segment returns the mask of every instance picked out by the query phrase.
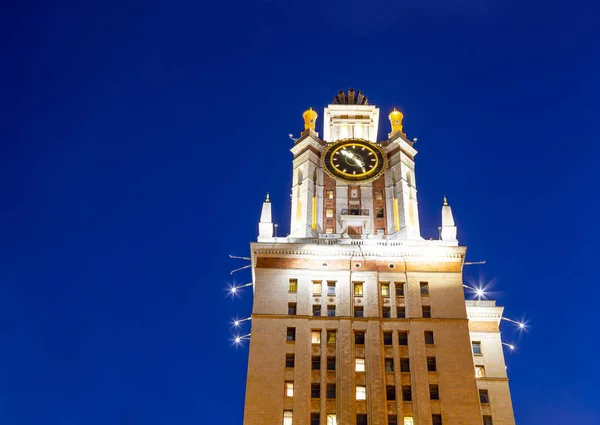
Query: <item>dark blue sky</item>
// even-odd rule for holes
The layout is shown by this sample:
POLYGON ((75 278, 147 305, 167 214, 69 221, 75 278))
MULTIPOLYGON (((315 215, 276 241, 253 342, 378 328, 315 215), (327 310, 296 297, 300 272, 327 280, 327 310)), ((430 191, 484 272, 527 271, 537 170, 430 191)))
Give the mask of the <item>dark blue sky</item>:
MULTIPOLYGON (((247 348, 230 348, 229 318, 250 313, 250 291, 234 303, 224 297, 230 270, 243 264, 228 259, 226 254, 248 255, 265 192, 270 191, 281 234, 287 233, 291 173, 290 134, 302 131, 301 112, 309 106, 321 111, 339 89, 357 87, 382 109, 380 139, 388 132, 387 113, 395 106, 404 111, 407 136, 418 137, 417 180, 423 237, 436 237, 443 193, 448 196, 470 261, 486 259, 487 265, 469 268, 467 278, 494 283, 494 292, 509 318, 527 318, 531 330, 521 337, 509 324, 503 324, 503 340, 517 343, 518 351, 506 355, 518 425, 600 423, 597 315, 598 195, 600 152, 597 136, 600 92, 599 7, 591 2, 468 0, 325 0, 321 2, 270 0, 190 3, 124 0, 117 2, 19 2, 0 13, 0 340, 0 422, 4 425, 155 425, 242 424, 247 348)), ((249 280, 247 271, 236 274, 238 284, 249 280)))

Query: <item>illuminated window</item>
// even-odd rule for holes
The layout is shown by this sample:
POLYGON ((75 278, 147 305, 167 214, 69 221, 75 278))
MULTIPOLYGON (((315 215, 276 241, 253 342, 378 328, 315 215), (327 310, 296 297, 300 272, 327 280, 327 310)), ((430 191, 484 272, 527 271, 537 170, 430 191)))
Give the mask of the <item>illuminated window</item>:
POLYGON ((438 385, 433 385, 433 384, 429 386, 430 392, 430 399, 433 400, 439 400, 439 390, 438 385))
POLYGON ((425 331, 424 334, 425 340, 425 344, 434 344, 434 338, 433 331, 425 331))
POLYGON ((357 414, 356 417, 356 425, 368 425, 367 419, 367 415, 365 414, 357 414))
POLYGON ((472 341, 472 344, 473 354, 478 355, 482 355, 481 344, 481 342, 479 341, 472 341))
POLYGON ((334 190, 326 190, 326 191, 325 195, 327 199, 333 199, 334 197, 334 190))
POLYGON ((405 307, 397 307, 397 318, 406 318, 406 311, 405 307))
POLYGON ((326 232, 324 233, 329 234, 333 234, 334 232, 334 228, 332 227, 326 227, 326 230, 325 228, 326 232))
POLYGON ((388 415, 388 425, 398 425, 397 418, 397 416, 395 415, 388 415))
POLYGON ((321 295, 322 287, 322 285, 321 281, 313 281, 312 284, 312 289, 313 295, 321 295))
POLYGON ((336 415, 334 414, 327 414, 327 425, 337 425, 336 415))
POLYGON ((385 358, 385 371, 388 372, 393 372, 394 370, 394 365, 393 358, 385 358))
POLYGON ((489 404, 489 397, 488 390, 479 390, 479 396, 481 405, 482 404, 489 404))
POLYGON ((410 363, 409 358, 401 358, 400 361, 400 368, 401 372, 410 372, 410 363))
POLYGON ((287 330, 286 340, 289 341, 295 341, 296 335, 296 329, 292 327, 288 327, 287 330))
POLYGON ((383 191, 376 191, 375 194, 375 200, 383 200, 383 191))
POLYGON ((321 340, 321 331, 319 330, 315 330, 311 331, 311 343, 314 344, 320 344, 321 340))
POLYGON ((383 339, 384 345, 389 346, 393 345, 392 344, 392 332, 390 331, 385 331, 387 332, 383 332, 383 339))
POLYGON ((327 385, 326 383, 326 397, 329 399, 336 399, 336 384, 332 383, 328 383, 327 385))
POLYGON ((335 345, 336 343, 336 332, 334 331, 327 331, 327 344, 331 344, 335 345))
POLYGON ((439 414, 433 414, 432 417, 432 425, 442 425, 442 416, 439 414))
POLYGON ((363 331, 356 331, 355 334, 355 345, 364 345, 365 343, 365 332, 363 331))
POLYGON ((312 356, 311 361, 311 370, 320 370, 320 365, 321 361, 320 360, 320 356, 312 356))
POLYGON ((382 283, 381 286, 381 296, 384 297, 389 297, 390 295, 390 285, 387 283, 382 283))
POLYGON ((297 304, 295 303, 288 303, 288 315, 296 315, 297 313, 297 304))
POLYGON ((483 425, 493 425, 492 416, 486 415, 484 415, 483 418, 483 425))
POLYGON ((399 345, 402 346, 407 346, 408 344, 408 332, 406 331, 400 331, 398 332, 399 340, 399 345))
POLYGON ((422 317, 425 318, 431 318, 431 306, 422 306, 422 317))
POLYGON ((294 388, 294 384, 293 381, 286 381, 285 384, 285 396, 288 397, 293 397, 294 388))
POLYGON ((363 283, 361 282, 355 282, 354 285, 354 295, 357 296, 363 296, 363 283))
POLYGON ((326 217, 329 218, 334 217, 334 209, 332 208, 326 208, 326 217))
POLYGON ((283 412, 283 425, 293 425, 293 415, 291 410, 287 410, 283 412))
POLYGON ((327 282, 327 295, 330 296, 335 296, 336 294, 336 282, 327 282))
POLYGON ((391 316, 391 307, 382 307, 382 318, 390 318, 391 316))
POLYGON ((412 393, 411 386, 402 386, 402 400, 405 401, 412 401, 412 393))
POLYGON ((365 359, 363 358, 356 358, 355 361, 355 371, 358 372, 365 372, 365 359))
POLYGON ((298 288, 298 280, 296 279, 289 279, 289 287, 288 291, 291 293, 296 293, 298 288))
POLYGON ((414 421, 412 416, 408 416, 404 417, 404 425, 414 425, 414 421))
POLYGON ((320 425, 320 413, 311 413, 310 420, 310 425, 320 425))
POLYGON ((428 282, 420 282, 420 291, 421 295, 428 295, 429 293, 429 286, 428 282))
POLYGON ((366 400, 366 387, 364 386, 356 386, 356 400, 366 400))
POLYGON ((476 378, 485 378, 485 370, 484 366, 475 366, 475 372, 476 378))
POLYGON ((336 369, 336 358, 334 357, 327 357, 327 370, 330 371, 335 371, 336 369))
POLYGON ((288 368, 294 368, 295 358, 294 354, 292 353, 287 353, 286 356, 285 367, 288 368))
POLYGON ((362 306, 355 306, 354 309, 354 317, 364 317, 364 307, 362 306))
POLYGON ((386 400, 391 401, 395 401, 396 399, 396 395, 395 386, 391 385, 387 385, 389 386, 386 386, 386 400))
POLYGON ((321 305, 317 304, 316 304, 312 306, 313 314, 313 316, 321 316, 321 305))
POLYGON ((334 305, 331 305, 327 306, 327 316, 330 317, 335 317, 336 313, 336 306, 334 305))
POLYGON ((395 285, 396 295, 397 297, 404 296, 404 283, 402 282, 396 282, 395 285))
POLYGON ((384 212, 383 208, 377 208, 376 211, 376 218, 384 218, 384 212))
POLYGON ((312 383, 311 386, 311 398, 320 398, 320 383, 312 383))
POLYGON ((437 371, 436 357, 427 357, 427 369, 429 372, 433 372, 437 371))
POLYGON ((377 228, 376 230, 376 234, 379 235, 384 235, 385 233, 385 229, 383 228, 377 228))

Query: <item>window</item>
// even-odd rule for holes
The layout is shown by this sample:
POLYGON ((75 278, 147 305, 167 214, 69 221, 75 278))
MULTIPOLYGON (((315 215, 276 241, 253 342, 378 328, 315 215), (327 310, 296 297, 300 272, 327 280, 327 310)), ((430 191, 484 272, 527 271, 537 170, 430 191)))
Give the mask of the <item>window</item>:
POLYGON ((313 316, 321 316, 321 305, 316 304, 312 306, 313 316))
POLYGON ((327 344, 336 344, 336 332, 334 331, 327 331, 327 344))
POLYGON ((320 370, 320 365, 321 361, 320 360, 320 356, 312 356, 311 365, 311 370, 320 370))
POLYGON ((330 317, 335 317, 336 313, 336 306, 334 305, 328 305, 327 308, 327 316, 330 317))
POLYGON ((397 415, 388 415, 388 425, 398 425, 397 419, 397 415))
POLYGON ((364 386, 356 386, 356 400, 366 400, 366 387, 364 386))
POLYGON ((472 341, 472 344, 473 354, 478 355, 482 355, 481 344, 481 342, 477 341, 472 341))
POLYGON ((327 425, 337 425, 336 415, 334 414, 327 414, 327 425))
POLYGON ((363 331, 356 331, 355 334, 355 345, 364 345, 365 343, 365 332, 363 331))
POLYGON ((286 381, 285 384, 285 396, 288 397, 293 397, 293 393, 294 387, 293 381, 286 381))
POLYGON ((405 307, 397 307, 397 317, 400 318, 406 318, 406 312, 405 307))
POLYGON ((312 289, 313 295, 321 295, 322 289, 322 285, 321 281, 313 281, 312 284, 312 289))
POLYGON ((283 412, 283 425, 292 425, 293 423, 293 417, 292 412, 291 410, 287 410, 283 412))
POLYGON ((286 354, 285 367, 288 368, 294 368, 295 358, 294 354, 292 353, 288 353, 286 354))
POLYGON ((389 346, 393 345, 392 344, 392 332, 390 331, 385 331, 387 332, 383 332, 383 337, 384 345, 389 346))
POLYGON ((396 296, 399 297, 404 296, 404 283, 400 282, 396 282, 395 285, 396 296))
POLYGON ((334 357, 327 357, 327 370, 330 371, 335 371, 336 369, 336 358, 334 357))
POLYGON ((350 197, 353 198, 358 198, 358 189, 356 188, 351 188, 350 191, 350 197))
POLYGON ((476 378, 485 378, 485 370, 484 366, 475 366, 475 372, 476 378))
POLYGON ((409 358, 401 358, 400 361, 400 368, 401 372, 410 372, 410 363, 409 358))
POLYGON ((365 372, 365 359, 363 358, 356 358, 355 361, 355 371, 358 372, 365 372))
POLYGON ((479 390, 479 396, 481 405, 482 404, 489 404, 489 397, 488 390, 479 390))
POLYGON ((312 330, 311 333, 311 343, 314 344, 320 344, 321 340, 321 331, 319 330, 312 330))
POLYGON ((310 425, 320 425, 320 413, 311 413, 310 420, 310 425))
POLYGON ((384 212, 383 208, 376 208, 376 218, 384 218, 384 212))
POLYGON ((412 416, 408 416, 404 417, 404 425, 414 425, 414 421, 412 416))
POLYGON ((492 416, 486 415, 484 415, 483 418, 483 425, 493 425, 492 418, 492 416))
POLYGON ((422 306, 422 317, 425 318, 431 318, 431 307, 429 306, 422 306))
POLYGON ((387 385, 389 386, 386 386, 386 400, 391 401, 395 401, 396 399, 396 395, 395 386, 391 385, 387 385))
POLYGON ((289 279, 289 287, 288 291, 291 293, 297 293, 298 285, 298 280, 296 279, 289 279))
POLYGON ((297 304, 295 303, 288 303, 288 315, 296 315, 297 313, 297 304))
POLYGON ((429 286, 428 282, 420 282, 420 291, 421 295, 428 295, 429 293, 429 286))
POLYGON ((381 191, 376 191, 375 194, 375 200, 383 200, 383 192, 381 191))
POLYGON ((334 197, 334 190, 326 190, 326 198, 329 199, 333 199, 334 197))
POLYGON ((390 287, 389 283, 382 283, 381 286, 381 296, 384 297, 389 297, 390 295, 390 287))
POLYGON ((400 331, 398 332, 399 338, 399 345, 402 346, 408 346, 408 332, 406 331, 400 331))
POLYGON ((429 387, 430 395, 430 399, 433 400, 439 400, 439 392, 438 385, 430 385, 429 387))
POLYGON ((442 418, 440 414, 433 414, 432 417, 432 425, 442 425, 442 418))
POLYGON ((334 217, 334 209, 332 208, 326 208, 326 216, 327 218, 331 218, 334 217))
POLYGON ((327 291, 328 289, 327 295, 330 296, 335 296, 336 294, 336 282, 327 282, 327 291))
POLYGON ((332 383, 328 383, 327 385, 326 383, 326 397, 329 399, 335 399, 336 397, 336 384, 332 383))
POLYGON ((363 283, 361 282, 355 282, 354 285, 354 296, 363 296, 363 283))
POLYGON ((287 333, 286 340, 289 341, 295 341, 296 335, 296 329, 293 327, 288 327, 287 329, 287 333))
POLYGON ((427 357, 427 368, 429 372, 433 372, 437 371, 436 358, 434 357, 427 357))
POLYGON ((368 425, 367 419, 367 415, 365 414, 357 414, 356 417, 356 425, 368 425))
POLYGON ((382 318, 391 318, 391 307, 382 307, 382 318))
POLYGON ((364 317, 364 307, 362 306, 355 306, 354 309, 354 317, 358 317, 360 318, 364 317))
POLYGON ((394 365, 393 358, 385 358, 385 371, 388 372, 393 372, 394 370, 394 365))
POLYGON ((320 383, 312 383, 311 386, 311 398, 320 398, 320 383))
POLYGON ((333 234, 334 232, 334 228, 332 227, 326 227, 325 232, 327 234, 333 234))
POLYGON ((402 400, 405 401, 412 401, 412 395, 411 386, 402 386, 402 400))
POLYGON ((434 344, 434 338, 433 331, 426 331, 424 332, 425 340, 425 344, 434 344))

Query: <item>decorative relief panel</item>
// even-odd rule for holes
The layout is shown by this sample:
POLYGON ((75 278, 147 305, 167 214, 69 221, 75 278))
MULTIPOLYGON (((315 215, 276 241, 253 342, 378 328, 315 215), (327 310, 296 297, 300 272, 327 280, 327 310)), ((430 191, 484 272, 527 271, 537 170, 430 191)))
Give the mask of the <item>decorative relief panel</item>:
POLYGON ((355 378, 357 386, 358 385, 364 385, 366 382, 366 378, 365 373, 359 372, 357 372, 355 378))
POLYGON ((320 355, 320 346, 318 345, 312 345, 312 347, 311 351, 313 355, 320 355))
POLYGON ((320 399, 313 399, 312 401, 311 399, 310 407, 312 412, 319 412, 320 410, 320 399))
POLYGON ((320 382, 321 378, 320 375, 320 371, 312 371, 311 374, 311 381, 314 382, 320 382))
POLYGON ((365 350, 364 346, 355 346, 355 353, 357 357, 364 358, 365 356, 365 350))
POLYGON ((357 413, 367 413, 367 405, 366 401, 360 400, 358 401, 356 401, 356 409, 357 413))
POLYGON ((394 385, 395 383, 394 373, 392 372, 387 372, 386 375, 386 385, 394 385))

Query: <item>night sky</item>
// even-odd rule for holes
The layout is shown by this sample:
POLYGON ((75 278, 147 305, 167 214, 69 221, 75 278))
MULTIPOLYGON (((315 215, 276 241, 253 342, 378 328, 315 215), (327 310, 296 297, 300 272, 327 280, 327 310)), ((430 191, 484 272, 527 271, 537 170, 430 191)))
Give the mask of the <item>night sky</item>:
MULTIPOLYGON (((302 112, 310 105, 320 113, 317 129, 322 135, 322 110, 339 90, 355 87, 381 108, 380 140, 390 131, 386 115, 396 106, 405 113, 404 128, 409 138, 418 137, 416 171, 422 236, 436 239, 444 193, 453 209, 461 245, 468 245, 468 261, 487 260, 487 265, 466 267, 465 283, 488 285, 508 317, 528 321, 528 332, 520 333, 509 323, 502 323, 503 340, 518 347, 506 357, 517 424, 600 424, 598 316, 599 165, 598 124, 600 90, 599 7, 591 2, 468 0, 322 0, 254 0, 223 2, 132 1, 56 2, 15 2, 0 14, 0 419, 1 425, 237 425, 242 424, 247 347, 231 348, 230 318, 251 312, 251 289, 236 301, 225 297, 231 270, 245 264, 226 255, 249 255, 265 193, 270 192, 280 237, 289 231, 292 143, 287 134, 303 130, 302 112)), ((234 274, 237 284, 249 282, 248 270, 234 274)))

